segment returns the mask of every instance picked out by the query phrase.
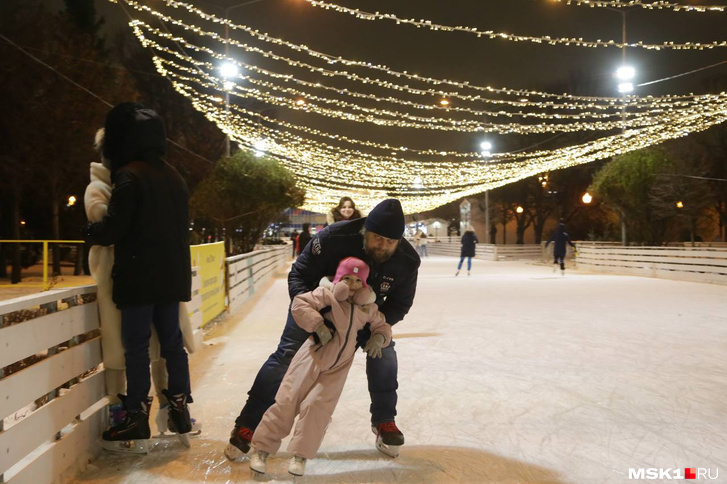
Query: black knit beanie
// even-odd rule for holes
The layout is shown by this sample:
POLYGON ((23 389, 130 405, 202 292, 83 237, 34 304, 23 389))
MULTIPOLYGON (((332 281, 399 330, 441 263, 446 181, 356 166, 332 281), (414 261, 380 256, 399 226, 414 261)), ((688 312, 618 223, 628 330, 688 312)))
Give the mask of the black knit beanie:
POLYGON ((365 228, 369 231, 391 239, 400 239, 404 233, 405 225, 405 219, 401 203, 396 199, 386 199, 373 208, 366 218, 365 223, 365 228))

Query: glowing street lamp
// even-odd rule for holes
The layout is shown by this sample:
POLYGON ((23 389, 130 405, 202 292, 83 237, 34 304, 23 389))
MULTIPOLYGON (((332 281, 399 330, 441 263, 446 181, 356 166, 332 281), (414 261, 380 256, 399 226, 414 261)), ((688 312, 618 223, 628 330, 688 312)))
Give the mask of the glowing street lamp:
POLYGON ((440 100, 439 103, 442 107, 447 107, 450 105, 450 101, 444 98, 440 100))
POLYGON ((515 213, 522 214, 524 212, 524 208, 522 206, 518 206, 515 211, 517 212, 515 213))
POLYGON ((440 223, 439 221, 435 221, 433 224, 433 225, 435 229, 435 241, 438 241, 438 228, 440 227, 440 223))
POLYGON ((592 201, 592 196, 587 192, 582 196, 582 200, 584 204, 590 204, 592 201))
POLYGON ((676 203, 676 207, 681 209, 682 207, 683 209, 684 205, 682 201, 677 201, 676 203))
POLYGON ((72 195, 68 197, 68 199, 67 206, 69 207, 73 206, 77 202, 77 198, 74 196, 72 195))

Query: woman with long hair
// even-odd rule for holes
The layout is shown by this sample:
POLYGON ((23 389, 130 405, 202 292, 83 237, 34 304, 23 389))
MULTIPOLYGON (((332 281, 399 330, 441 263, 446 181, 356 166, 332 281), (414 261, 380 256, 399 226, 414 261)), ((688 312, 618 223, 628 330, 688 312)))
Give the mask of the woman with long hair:
POLYGON ((340 200, 337 206, 330 210, 327 215, 327 223, 330 225, 340 221, 357 219, 362 217, 361 212, 357 209, 356 209, 354 201, 348 196, 344 196, 340 200))

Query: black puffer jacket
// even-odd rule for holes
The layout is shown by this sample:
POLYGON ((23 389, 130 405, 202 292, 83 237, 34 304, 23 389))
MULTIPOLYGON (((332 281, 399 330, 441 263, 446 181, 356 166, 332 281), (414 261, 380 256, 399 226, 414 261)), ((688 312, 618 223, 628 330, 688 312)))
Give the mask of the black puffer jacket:
POLYGON ((476 250, 476 245, 478 242, 476 235, 473 231, 466 231, 463 235, 461 239, 461 257, 474 257, 476 250))
POLYGON ((335 274, 339 262, 344 258, 350 256, 360 258, 369 264, 371 270, 367 282, 376 294, 376 303, 389 324, 393 325, 403 319, 408 312, 415 296, 420 259, 415 250, 405 238, 401 240, 394 255, 383 264, 373 266, 366 256, 363 249, 363 238, 360 232, 365 222, 365 217, 355 220, 338 222, 325 228, 314 236, 293 265, 288 277, 289 293, 291 299, 297 295, 315 289, 323 276, 331 276, 335 274))
POLYGON ((117 107, 109 113, 106 125, 106 139, 111 141, 111 145, 104 145, 104 157, 111 159, 114 184, 107 214, 102 221, 86 227, 86 239, 90 244, 114 245, 115 262, 112 273, 113 283, 113 300, 119 307, 188 301, 191 295, 191 266, 188 233, 188 189, 183 179, 175 169, 161 159, 166 141, 163 123, 156 113, 137 104, 126 103, 117 107))

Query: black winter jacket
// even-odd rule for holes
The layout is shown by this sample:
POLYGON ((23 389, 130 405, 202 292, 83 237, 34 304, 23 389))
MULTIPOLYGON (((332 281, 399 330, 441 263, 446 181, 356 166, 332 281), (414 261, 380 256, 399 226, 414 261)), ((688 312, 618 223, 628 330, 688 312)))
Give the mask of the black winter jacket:
POLYGON ((315 289, 323 276, 335 275, 338 264, 343 258, 352 256, 364 260, 371 268, 367 282, 376 294, 376 302, 381 312, 385 315, 387 323, 392 325, 402 320, 411 307, 415 295, 420 258, 408 241, 402 238, 393 256, 387 261, 379 265, 372 264, 365 255, 363 247, 363 237, 360 232, 365 223, 365 218, 344 221, 330 225, 314 236, 293 265, 288 277, 289 293, 291 300, 297 295, 315 289))
POLYGON ((189 242, 188 202, 189 194, 185 182, 175 169, 160 159, 155 162, 135 161, 120 168, 117 172, 107 214, 101 222, 89 225, 85 239, 92 244, 114 245, 115 260, 112 272, 113 286, 113 299, 118 307, 189 301, 191 296, 191 266, 189 242))
POLYGON ((546 249, 551 242, 555 243, 554 244, 554 257, 565 257, 566 253, 566 243, 575 249, 575 246, 571 240, 567 232, 565 232, 565 228, 563 223, 560 223, 556 228, 555 232, 550 237, 546 244, 546 249))
POLYGON ((475 233, 469 231, 464 233, 461 239, 461 257, 474 257, 475 255, 476 244, 479 243, 475 233))
POLYGON ((136 103, 123 103, 114 107, 106 117, 103 156, 111 161, 111 175, 114 183, 107 214, 101 222, 88 226, 85 235, 87 242, 106 246, 114 245, 115 262, 112 271, 114 301, 118 307, 170 303, 191 300, 191 267, 189 241, 188 207, 189 193, 185 182, 176 170, 161 159, 165 151, 166 139, 164 124, 156 112, 136 103))

